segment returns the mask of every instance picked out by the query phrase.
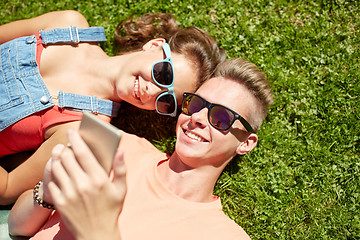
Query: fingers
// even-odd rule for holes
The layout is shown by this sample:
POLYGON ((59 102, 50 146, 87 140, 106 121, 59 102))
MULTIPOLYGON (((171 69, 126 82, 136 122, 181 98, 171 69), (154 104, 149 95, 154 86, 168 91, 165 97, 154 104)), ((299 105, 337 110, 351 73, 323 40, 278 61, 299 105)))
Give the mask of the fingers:
MULTIPOLYGON (((70 144, 72 147, 60 145, 55 146, 52 152, 51 176, 52 181, 48 185, 49 192, 51 192, 52 199, 56 199, 61 191, 63 197, 62 199, 75 197, 79 189, 84 188, 83 186, 87 184, 89 181, 87 174, 79 164, 76 156, 73 150, 77 147, 77 143, 70 144)), ((91 158, 91 152, 87 151, 89 152, 88 156, 85 154, 86 157, 91 158)))
POLYGON ((118 190, 122 195, 125 195, 126 191, 126 168, 125 164, 123 160, 123 154, 122 152, 118 151, 115 156, 113 168, 114 170, 114 178, 113 182, 118 190))
POLYGON ((81 183, 83 180, 86 174, 81 166, 78 164, 77 159, 72 149, 68 148, 64 148, 60 156, 59 155, 59 159, 58 163, 54 162, 53 165, 55 164, 59 164, 61 166, 56 166, 60 168, 59 169, 58 173, 63 175, 65 174, 76 183, 81 183))
POLYGON ((55 180, 53 179, 52 168, 53 162, 58 161, 59 161, 59 158, 64 148, 64 146, 60 144, 54 147, 51 154, 51 157, 47 163, 44 170, 43 179, 43 200, 50 203, 52 202, 52 198, 50 193, 49 192, 47 187, 49 182, 55 180))
POLYGON ((48 184, 48 188, 51 195, 53 199, 53 203, 57 206, 62 205, 64 205, 66 201, 65 200, 64 195, 57 185, 53 182, 51 182, 48 184))
MULTIPOLYGON (((76 190, 74 187, 84 176, 82 169, 77 165, 71 150, 67 148, 63 148, 62 152, 58 158, 53 158, 52 163, 51 173, 52 177, 52 181, 48 184, 49 192, 51 184, 56 184, 57 188, 61 190, 64 195, 70 196, 74 196, 76 190), (77 176, 75 178, 75 171, 71 168, 75 168, 79 171, 77 176), (73 174, 69 174, 70 171, 73 174)), ((55 196, 52 195, 52 198, 55 199, 55 196)))
POLYGON ((61 144, 57 144, 53 149, 51 153, 51 157, 47 163, 45 167, 44 177, 43 175, 43 177, 46 182, 46 180, 50 181, 50 176, 48 176, 47 172, 50 172, 53 161, 58 160, 64 148, 65 147, 61 144))
POLYGON ((56 145, 53 149, 51 154, 52 158, 56 159, 60 157, 60 155, 65 147, 65 146, 61 144, 57 144, 59 145, 56 145))
POLYGON ((95 178, 100 177, 107 178, 108 176, 94 156, 91 151, 86 144, 82 139, 78 133, 77 131, 69 130, 68 133, 68 137, 71 148, 75 156, 78 163, 86 173, 95 178))
POLYGON ((118 202, 122 202, 126 192, 126 171, 122 154, 118 153, 117 154, 114 161, 114 180, 112 184, 108 176, 108 175, 98 162, 88 147, 76 131, 69 131, 68 134, 69 142, 68 146, 58 145, 52 151, 51 177, 52 181, 49 180, 48 190, 55 204, 64 204, 75 199, 87 199, 91 199, 92 192, 101 191, 106 184, 106 189, 111 190, 110 192, 118 192, 117 196, 118 202))
POLYGON ((70 198, 75 197, 75 195, 81 192, 85 192, 94 187, 101 187, 108 179, 108 175, 97 161, 88 147, 76 131, 68 131, 69 144, 67 146, 59 145, 55 146, 52 152, 51 172, 53 183, 49 185, 49 192, 51 185, 51 193, 58 195, 60 191, 61 193, 67 196, 64 198, 70 198))
MULTIPOLYGON (((112 225, 102 219, 112 219, 116 222, 121 211, 126 193, 126 168, 123 159, 123 154, 118 151, 115 157, 113 167, 113 181, 111 181, 106 173, 98 163, 87 147, 85 148, 85 144, 81 139, 77 132, 69 132, 69 140, 71 147, 66 147, 54 149, 52 168, 53 177, 54 181, 51 181, 48 185, 49 192, 51 193, 55 205, 67 225, 74 233, 87 232, 91 229, 99 228, 104 229, 112 225), (100 169, 104 177, 99 180, 99 176, 94 176, 98 167, 100 169), (78 224, 80 222, 85 224, 78 224)), ((116 226, 116 233, 118 231, 116 226)))

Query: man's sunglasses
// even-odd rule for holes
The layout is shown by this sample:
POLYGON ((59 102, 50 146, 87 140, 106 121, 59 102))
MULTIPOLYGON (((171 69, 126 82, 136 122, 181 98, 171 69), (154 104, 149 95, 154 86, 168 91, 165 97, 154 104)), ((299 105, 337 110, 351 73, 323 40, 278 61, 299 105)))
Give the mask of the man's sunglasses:
POLYGON ((163 115, 176 116, 177 108, 177 103, 176 98, 173 87, 174 85, 174 72, 173 65, 171 57, 171 51, 169 46, 166 42, 162 47, 166 58, 153 64, 152 69, 152 77, 154 81, 158 86, 163 87, 169 89, 165 92, 162 92, 157 96, 155 104, 157 112, 163 115))
POLYGON ((208 120, 211 125, 215 128, 219 130, 224 130, 222 131, 228 130, 238 118, 248 132, 254 132, 250 124, 242 117, 234 111, 226 107, 219 104, 214 104, 207 101, 201 97, 195 94, 191 93, 186 93, 186 91, 183 95, 182 110, 183 113, 190 116, 195 113, 201 111, 204 107, 208 108, 208 120))

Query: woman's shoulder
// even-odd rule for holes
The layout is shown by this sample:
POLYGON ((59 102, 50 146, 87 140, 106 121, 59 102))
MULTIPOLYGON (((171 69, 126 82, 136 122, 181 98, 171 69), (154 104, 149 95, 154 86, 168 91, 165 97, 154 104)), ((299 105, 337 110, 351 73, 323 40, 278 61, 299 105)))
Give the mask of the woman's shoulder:
POLYGON ((85 17, 80 12, 73 10, 65 10, 61 11, 58 11, 50 12, 40 16, 41 17, 42 17, 41 21, 47 22, 47 25, 44 30, 47 30, 55 28, 62 28, 66 27, 73 26, 80 28, 84 28, 89 27, 89 24, 85 17))

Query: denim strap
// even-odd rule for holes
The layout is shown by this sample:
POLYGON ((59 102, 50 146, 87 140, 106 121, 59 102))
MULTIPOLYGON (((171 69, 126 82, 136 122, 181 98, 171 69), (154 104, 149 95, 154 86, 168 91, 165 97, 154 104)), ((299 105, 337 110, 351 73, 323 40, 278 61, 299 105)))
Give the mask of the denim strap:
POLYGON ((73 26, 66 28, 58 28, 46 31, 40 29, 40 35, 44 44, 67 43, 76 44, 80 42, 102 42, 106 41, 105 32, 103 27, 78 28, 73 26))
POLYGON ((107 100, 98 99, 96 96, 87 96, 59 91, 58 100, 58 106, 61 108, 65 108, 82 111, 82 110, 89 111, 95 114, 102 114, 107 115, 113 117, 117 117, 120 106, 120 103, 114 102, 107 100))

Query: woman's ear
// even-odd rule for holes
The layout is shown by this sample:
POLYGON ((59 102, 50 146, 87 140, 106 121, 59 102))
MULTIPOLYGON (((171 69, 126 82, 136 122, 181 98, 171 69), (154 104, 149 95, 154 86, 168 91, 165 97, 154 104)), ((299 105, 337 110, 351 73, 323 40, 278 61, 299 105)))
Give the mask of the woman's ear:
POLYGON ((145 51, 155 47, 159 47, 163 46, 166 42, 167 41, 163 38, 155 38, 157 39, 153 39, 149 41, 143 45, 143 50, 145 51))
POLYGON ((258 136, 254 133, 251 133, 244 141, 240 142, 239 146, 237 147, 236 152, 237 154, 242 155, 249 153, 257 144, 258 140, 258 136))

